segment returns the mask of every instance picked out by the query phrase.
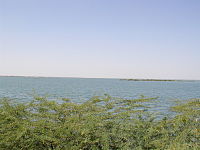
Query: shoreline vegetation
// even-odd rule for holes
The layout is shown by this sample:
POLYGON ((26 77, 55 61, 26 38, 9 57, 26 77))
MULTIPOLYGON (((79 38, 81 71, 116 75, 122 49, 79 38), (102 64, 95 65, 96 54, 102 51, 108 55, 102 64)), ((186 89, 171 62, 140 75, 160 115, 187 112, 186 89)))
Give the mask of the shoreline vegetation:
POLYGON ((122 150, 120 149, 130 150, 134 149, 139 150, 161 149, 172 150, 200 150, 200 99, 192 99, 187 101, 181 102, 175 106, 171 107, 171 111, 175 112, 177 116, 171 117, 165 116, 159 119, 148 111, 148 107, 144 103, 153 102, 157 98, 149 98, 142 96, 137 99, 125 99, 112 97, 106 94, 103 96, 96 96, 85 102, 80 104, 75 103, 66 98, 62 98, 62 102, 49 100, 45 97, 35 96, 31 102, 23 103, 17 103, 16 101, 5 98, 0 99, 0 149, 5 150, 12 149, 16 150, 20 149, 27 150, 79 150, 122 150))

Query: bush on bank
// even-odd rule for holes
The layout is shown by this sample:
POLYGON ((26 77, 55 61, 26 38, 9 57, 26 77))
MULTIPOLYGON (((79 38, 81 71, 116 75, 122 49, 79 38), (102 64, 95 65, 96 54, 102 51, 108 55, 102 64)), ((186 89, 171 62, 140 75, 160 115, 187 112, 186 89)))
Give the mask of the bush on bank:
POLYGON ((108 94, 102 97, 94 97, 87 101, 81 104, 74 103, 64 98, 62 103, 47 100, 45 97, 36 97, 32 102, 20 104, 5 98, 1 100, 0 109, 0 149, 5 150, 16 150, 20 149, 25 150, 78 150, 115 150, 119 149, 130 150, 134 149, 137 150, 164 149, 175 150, 200 149, 200 99, 192 99, 186 103, 182 103, 176 106, 172 107, 172 111, 177 112, 177 115, 173 118, 156 119, 156 117, 149 114, 146 110, 147 108, 145 104, 155 98, 147 98, 143 97, 131 100, 110 97, 108 94))

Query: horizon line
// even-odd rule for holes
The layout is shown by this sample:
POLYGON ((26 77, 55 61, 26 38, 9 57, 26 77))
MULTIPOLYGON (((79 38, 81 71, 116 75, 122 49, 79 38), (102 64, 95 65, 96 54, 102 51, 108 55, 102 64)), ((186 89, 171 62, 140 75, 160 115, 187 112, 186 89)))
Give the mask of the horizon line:
POLYGON ((45 76, 29 75, 0 75, 0 77, 25 77, 40 78, 79 78, 79 79, 83 78, 88 79, 137 79, 142 80, 140 79, 144 80, 143 79, 147 80, 146 79, 161 80, 181 80, 188 81, 186 80, 193 81, 200 81, 200 79, 178 79, 172 78, 174 79, 170 78, 127 78, 111 77, 77 77, 67 76, 69 77, 65 76, 45 76))

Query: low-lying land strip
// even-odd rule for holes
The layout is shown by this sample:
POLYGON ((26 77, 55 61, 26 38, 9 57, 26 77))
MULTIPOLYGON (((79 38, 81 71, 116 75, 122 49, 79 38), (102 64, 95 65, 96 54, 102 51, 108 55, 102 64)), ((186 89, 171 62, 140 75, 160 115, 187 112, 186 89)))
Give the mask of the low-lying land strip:
POLYGON ((165 79, 119 79, 121 80, 134 81, 193 81, 191 80, 179 80, 165 79))

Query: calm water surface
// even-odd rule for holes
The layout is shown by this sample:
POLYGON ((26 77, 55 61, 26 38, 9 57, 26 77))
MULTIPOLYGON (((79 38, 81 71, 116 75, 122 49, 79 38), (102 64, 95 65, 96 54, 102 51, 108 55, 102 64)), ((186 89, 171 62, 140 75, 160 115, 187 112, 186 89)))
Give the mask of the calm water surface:
POLYGON ((76 102, 82 102, 96 95, 100 96, 106 93, 110 95, 125 98, 135 98, 140 95, 144 95, 150 97, 155 97, 160 96, 155 105, 154 103, 154 109, 167 111, 171 105, 175 105, 175 100, 178 99, 185 100, 191 98, 200 98, 200 81, 182 81, 170 82, 148 81, 130 81, 115 79, 96 79, 74 78, 58 78, 24 77, 0 77, 0 97, 7 97, 16 99, 19 101, 29 101, 32 99, 32 95, 35 93, 41 96, 47 95, 52 99, 58 99, 63 97, 71 99, 76 102))

